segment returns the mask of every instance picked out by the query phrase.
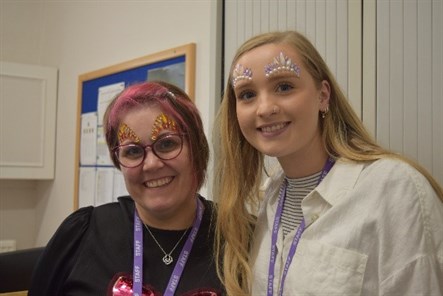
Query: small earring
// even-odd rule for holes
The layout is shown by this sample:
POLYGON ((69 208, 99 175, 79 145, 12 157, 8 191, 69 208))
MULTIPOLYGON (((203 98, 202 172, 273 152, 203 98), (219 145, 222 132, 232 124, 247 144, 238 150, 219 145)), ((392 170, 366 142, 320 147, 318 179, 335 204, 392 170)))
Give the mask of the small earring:
POLYGON ((321 113, 322 118, 323 120, 326 116, 326 115, 329 111, 329 107, 327 106, 321 113))

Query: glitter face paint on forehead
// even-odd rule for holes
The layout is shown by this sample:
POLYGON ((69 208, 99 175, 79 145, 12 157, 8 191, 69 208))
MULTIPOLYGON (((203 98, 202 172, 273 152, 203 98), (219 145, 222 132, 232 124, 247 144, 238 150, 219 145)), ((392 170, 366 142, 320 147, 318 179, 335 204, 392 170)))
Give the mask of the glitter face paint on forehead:
POLYGON ((241 64, 237 64, 234 69, 232 75, 232 84, 234 88, 236 84, 239 80, 247 79, 245 80, 251 80, 253 74, 250 68, 243 67, 241 64))
POLYGON ((171 118, 169 118, 166 114, 162 113, 157 116, 157 117, 154 123, 151 134, 151 140, 154 141, 156 140, 158 136, 161 131, 166 129, 169 130, 176 132, 178 131, 177 125, 175 121, 171 118))
POLYGON ((280 54, 274 58, 273 62, 265 66, 265 69, 264 69, 266 77, 270 77, 274 74, 281 72, 293 72, 299 79, 301 70, 300 68, 297 64, 293 63, 291 59, 282 52, 280 52, 280 54))
POLYGON ((119 144, 120 143, 127 139, 131 140, 136 143, 140 143, 140 139, 131 128, 124 123, 122 123, 119 128, 118 135, 119 144))

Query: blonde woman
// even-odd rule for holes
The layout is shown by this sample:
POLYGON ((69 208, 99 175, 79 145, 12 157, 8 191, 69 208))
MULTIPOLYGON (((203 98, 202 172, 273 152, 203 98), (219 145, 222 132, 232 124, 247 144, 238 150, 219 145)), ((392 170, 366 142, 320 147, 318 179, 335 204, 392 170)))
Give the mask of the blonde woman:
POLYGON ((414 162, 381 147, 372 139, 351 107, 324 61, 308 39, 294 31, 261 34, 248 40, 239 48, 233 60, 218 119, 221 142, 219 153, 215 188, 219 211, 216 233, 217 250, 225 256, 219 268, 229 295, 443 295, 443 189, 430 174, 414 162), (264 155, 278 158, 282 171, 272 176, 263 200, 259 200, 259 185, 262 177, 264 155), (256 204, 260 210, 254 212, 256 204))

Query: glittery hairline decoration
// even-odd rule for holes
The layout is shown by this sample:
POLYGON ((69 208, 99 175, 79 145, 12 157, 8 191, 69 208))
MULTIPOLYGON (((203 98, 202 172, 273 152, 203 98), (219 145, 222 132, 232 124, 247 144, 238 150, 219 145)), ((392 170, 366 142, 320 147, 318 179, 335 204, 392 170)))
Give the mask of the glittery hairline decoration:
POLYGON ((243 67, 241 64, 237 64, 234 69, 232 75, 232 83, 234 87, 238 81, 244 79, 251 80, 252 78, 252 72, 250 68, 243 67))
POLYGON ((151 140, 154 141, 156 140, 159 134, 162 130, 167 129, 176 132, 178 131, 177 125, 175 121, 163 113, 162 113, 156 118, 151 134, 151 140))
POLYGON ((276 73, 281 72, 287 71, 294 72, 297 77, 300 77, 300 74, 301 70, 299 66, 292 62, 293 61, 282 52, 280 52, 280 54, 276 57, 274 59, 272 63, 265 66, 265 73, 266 77, 268 77, 276 73))
POLYGON ((176 100, 176 98, 175 94, 170 91, 167 91, 168 96, 172 99, 176 100))
POLYGON ((136 143, 140 142, 140 139, 131 128, 124 123, 122 123, 119 128, 118 133, 118 137, 119 143, 122 143, 124 140, 129 139, 135 142, 136 143))

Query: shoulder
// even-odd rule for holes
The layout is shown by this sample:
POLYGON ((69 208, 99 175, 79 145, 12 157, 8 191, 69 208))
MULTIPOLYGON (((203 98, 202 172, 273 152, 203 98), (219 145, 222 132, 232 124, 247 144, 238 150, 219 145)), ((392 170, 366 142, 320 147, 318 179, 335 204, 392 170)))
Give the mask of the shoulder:
POLYGON ((54 236, 61 235, 67 233, 68 235, 72 235, 75 233, 82 233, 87 229, 90 222, 90 218, 94 208, 93 206, 88 206, 79 209, 74 212, 67 217, 61 224, 57 230, 54 236))
POLYGON ((111 216, 120 214, 122 208, 120 204, 122 203, 118 202, 111 202, 94 207, 91 214, 94 219, 98 217, 102 217, 106 219, 112 218, 111 216))
POLYGON ((130 196, 123 196, 119 197, 117 202, 112 202, 104 204, 101 205, 94 208, 94 214, 96 213, 105 214, 115 212, 119 212, 123 209, 131 211, 133 211, 134 207, 134 202, 130 196))
POLYGON ((406 172, 411 173, 418 173, 418 171, 410 165, 404 161, 399 159, 387 157, 372 162, 368 162, 365 166, 365 170, 367 169, 373 171, 371 170, 381 171, 379 170, 388 171, 394 173, 399 172, 397 173, 402 174, 406 172))
POLYGON ((204 197, 200 195, 198 195, 198 197, 202 202, 204 206, 204 210, 202 224, 201 228, 208 228, 209 231, 212 232, 215 226, 215 222, 217 214, 217 209, 216 205, 213 201, 209 200, 204 197))
POLYGON ((199 194, 198 197, 198 198, 202 203, 204 207, 204 214, 203 219, 211 222, 214 218, 215 219, 217 211, 217 208, 214 202, 210 200, 207 199, 199 194))
POLYGON ((132 227, 132 222, 134 215, 134 204, 133 200, 128 196, 123 197, 119 197, 117 202, 108 203, 95 207, 91 215, 91 219, 90 223, 92 228, 102 232, 112 232, 117 228, 124 227, 121 229, 127 229, 127 227, 132 227), (113 228, 108 226, 113 225, 113 228))
POLYGON ((205 208, 205 210, 210 209, 208 210, 212 210, 216 207, 213 205, 215 205, 213 201, 208 199, 207 199, 201 195, 199 194, 198 193, 198 198, 203 204, 205 208))
POLYGON ((342 159, 337 160, 331 171, 319 185, 317 191, 332 204, 345 200, 342 196, 364 196, 366 201, 368 202, 380 199, 385 203, 389 203, 393 205, 404 205, 417 206, 417 201, 422 201, 422 206, 429 202, 433 203, 438 199, 437 194, 433 189, 427 178, 414 167, 405 161, 391 157, 387 157, 375 161, 367 162, 359 162, 342 159))
POLYGON ((385 158, 366 164, 361 173, 362 177, 369 177, 375 181, 397 187, 402 186, 405 188, 414 189, 419 193, 423 193, 430 190, 433 191, 430 184, 424 175, 411 165, 406 162, 399 159, 391 158, 385 158))
MULTIPOLYGON (((362 169, 356 180, 355 189, 366 197, 370 196, 385 208, 396 209, 400 211, 407 209, 407 215, 412 216, 412 212, 422 216, 421 220, 426 221, 430 219, 430 213, 443 208, 443 204, 427 178, 413 166, 403 160, 392 158, 384 158, 376 161, 364 164, 362 169)), ((439 215, 432 214, 431 216, 435 217, 439 215)))
POLYGON ((364 181, 376 182, 380 184, 402 185, 407 184, 417 185, 419 184, 430 185, 425 176, 424 176, 415 168, 408 163, 400 159, 386 157, 374 161, 366 162, 359 162, 343 159, 339 159, 334 166, 332 172, 333 178, 346 179, 355 178, 354 182, 366 182, 364 181))
POLYGON ((81 239, 89 228, 92 222, 93 223, 97 216, 102 217, 109 217, 109 213, 115 211, 118 207, 118 203, 110 203, 112 204, 107 204, 96 207, 90 206, 83 207, 75 211, 68 216, 64 220, 60 225, 48 244, 52 246, 64 245, 67 239, 70 241, 82 240, 81 239))
POLYGON ((63 285, 65 280, 72 268, 86 232, 88 231, 93 210, 92 206, 81 208, 69 215, 61 224, 44 249, 34 270, 32 284, 30 290, 30 295, 48 295, 50 292, 59 291, 63 285))

